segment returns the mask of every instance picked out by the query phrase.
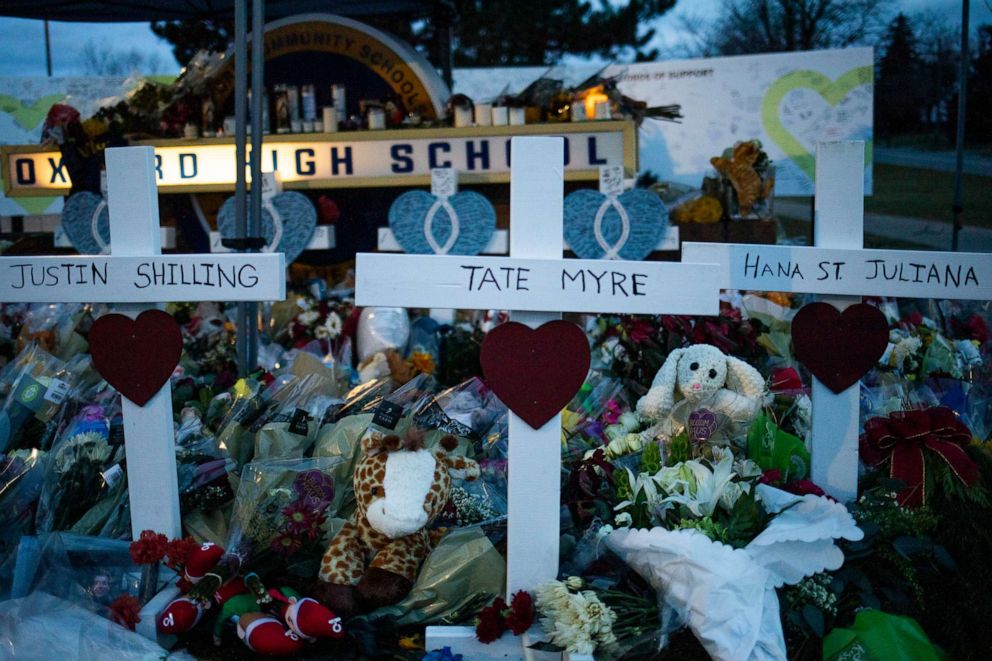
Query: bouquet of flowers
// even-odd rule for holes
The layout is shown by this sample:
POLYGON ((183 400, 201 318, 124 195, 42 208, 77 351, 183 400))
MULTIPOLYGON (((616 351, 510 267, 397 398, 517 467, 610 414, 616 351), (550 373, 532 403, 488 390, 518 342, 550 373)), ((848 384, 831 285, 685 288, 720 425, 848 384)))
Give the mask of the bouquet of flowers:
POLYGON ((652 472, 658 460, 642 462, 642 472, 620 471, 616 493, 624 499, 616 505, 618 530, 605 526, 603 533, 607 546, 652 584, 662 597, 671 621, 687 624, 713 658, 734 659, 756 656, 785 657, 785 646, 775 588, 827 569, 837 569, 845 559, 835 539, 860 540, 862 533, 844 507, 824 497, 812 495, 798 496, 758 482, 763 470, 751 461, 735 459, 731 450, 712 447, 712 459, 686 459, 652 472), (695 606, 700 603, 710 604, 705 610, 695 606))
POLYGON ((315 575, 322 555, 332 534, 330 518, 338 514, 334 506, 336 486, 330 475, 332 470, 342 459, 324 457, 311 459, 291 459, 254 462, 245 466, 232 512, 231 530, 226 548, 241 559, 241 566, 251 566, 264 575, 268 571, 295 569, 295 573, 305 576, 315 575))

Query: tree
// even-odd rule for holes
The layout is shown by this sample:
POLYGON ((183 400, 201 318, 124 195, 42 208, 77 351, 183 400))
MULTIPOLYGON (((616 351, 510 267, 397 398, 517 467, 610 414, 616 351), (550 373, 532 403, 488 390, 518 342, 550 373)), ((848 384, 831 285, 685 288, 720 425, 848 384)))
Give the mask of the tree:
MULTIPOLYGON (((360 17, 364 22, 404 39, 423 52, 430 54, 438 65, 440 55, 436 49, 440 36, 446 37, 450 27, 452 39, 453 62, 456 66, 540 65, 556 63, 564 55, 598 55, 611 59, 621 58, 639 61, 656 58, 658 52, 646 49, 654 36, 654 31, 641 26, 672 8, 676 0, 628 0, 624 2, 600 2, 597 8, 585 0, 438 0, 430 18, 390 15, 360 17)), ((152 23, 152 31, 173 45, 173 51, 180 64, 185 65, 199 49, 225 50, 231 38, 231 25, 218 22, 170 21, 152 23)))
POLYGON ((565 54, 584 55, 598 55, 608 59, 623 57, 638 61, 654 59, 658 53, 644 50, 655 35, 653 29, 641 29, 642 25, 667 11, 675 4, 674 0, 630 0, 624 4, 604 2, 595 10, 590 3, 579 0, 541 0, 526 2, 515 0, 462 0, 455 3, 454 32, 454 64, 460 66, 538 65, 557 63, 565 54))
POLYGON ((881 43, 882 55, 878 63, 875 91, 875 110, 876 124, 880 134, 885 135, 905 133, 920 128, 921 116, 925 105, 922 81, 922 62, 917 50, 917 39, 909 19, 900 12, 891 22, 881 43))
POLYGON ((203 49, 214 52, 223 52, 227 50, 233 39, 233 22, 206 20, 178 20, 174 21, 153 21, 150 26, 153 33, 173 45, 173 54, 180 66, 186 66, 197 52, 203 49))
POLYGON ((722 15, 714 24, 708 38, 717 53, 726 55, 773 52, 809 50, 849 46, 861 42, 878 28, 882 9, 888 0, 724 0, 722 15))
POLYGON ((159 73, 164 69, 158 54, 147 55, 133 48, 128 51, 114 50, 107 42, 103 41, 99 45, 91 39, 82 47, 81 54, 85 74, 95 76, 126 76, 136 72, 148 75, 159 73))
POLYGON ((992 97, 992 25, 985 24, 978 27, 974 57, 972 63, 966 96, 966 135, 971 140, 987 144, 992 140, 992 114, 989 109, 989 104, 992 97))
POLYGON ((923 106, 923 124, 928 127, 933 137, 933 146, 945 146, 945 131, 949 124, 951 107, 957 92, 958 73, 960 58, 960 27, 950 24, 945 15, 937 11, 930 11, 912 16, 911 23, 915 28, 922 75, 919 82, 923 106))

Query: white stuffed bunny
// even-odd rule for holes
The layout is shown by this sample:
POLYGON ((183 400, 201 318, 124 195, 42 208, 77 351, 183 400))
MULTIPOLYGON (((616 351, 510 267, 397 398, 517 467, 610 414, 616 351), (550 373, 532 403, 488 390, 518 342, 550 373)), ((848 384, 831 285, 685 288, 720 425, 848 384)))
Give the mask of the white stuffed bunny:
POLYGON ((754 416, 762 399, 764 388, 764 379, 756 369, 739 359, 726 355, 717 347, 706 344, 696 344, 686 348, 673 350, 654 378, 651 388, 637 403, 637 413, 649 420, 662 420, 671 413, 676 400, 676 385, 682 397, 693 404, 711 398, 708 408, 725 415, 734 421, 746 421, 754 416))

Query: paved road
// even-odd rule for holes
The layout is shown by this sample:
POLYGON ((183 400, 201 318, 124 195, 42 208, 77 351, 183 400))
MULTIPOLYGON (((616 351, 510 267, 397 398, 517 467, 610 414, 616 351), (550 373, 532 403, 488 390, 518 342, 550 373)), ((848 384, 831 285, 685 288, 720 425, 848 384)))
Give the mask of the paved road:
MULTIPOLYGON (((876 147, 874 149, 874 160, 879 163, 888 164, 946 172, 955 172, 956 156, 954 151, 928 151, 912 149, 876 147)), ((992 157, 965 154, 963 171, 968 174, 988 176, 992 177, 992 157)))
MULTIPOLYGON (((952 239, 952 230, 950 222, 945 222, 872 213, 866 213, 864 221, 865 233, 892 239, 916 243, 937 250, 950 250, 952 239)), ((992 252, 992 229, 970 227, 966 227, 959 233, 959 250, 969 252, 992 252)), ((775 202, 775 211, 787 217, 805 220, 810 218, 809 202, 799 202, 778 198, 775 202)))

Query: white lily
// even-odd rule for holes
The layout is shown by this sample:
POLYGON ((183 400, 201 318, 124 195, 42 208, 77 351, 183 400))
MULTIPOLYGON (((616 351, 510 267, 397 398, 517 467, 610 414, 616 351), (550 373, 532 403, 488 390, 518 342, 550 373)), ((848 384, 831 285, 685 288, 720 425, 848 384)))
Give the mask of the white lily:
POLYGON ((711 470, 700 461, 694 460, 683 462, 680 466, 690 471, 695 482, 694 489, 690 488, 682 493, 674 493, 663 499, 662 502, 672 502, 685 505, 693 515, 699 517, 712 516, 722 497, 734 478, 732 454, 728 453, 721 457, 711 470))

